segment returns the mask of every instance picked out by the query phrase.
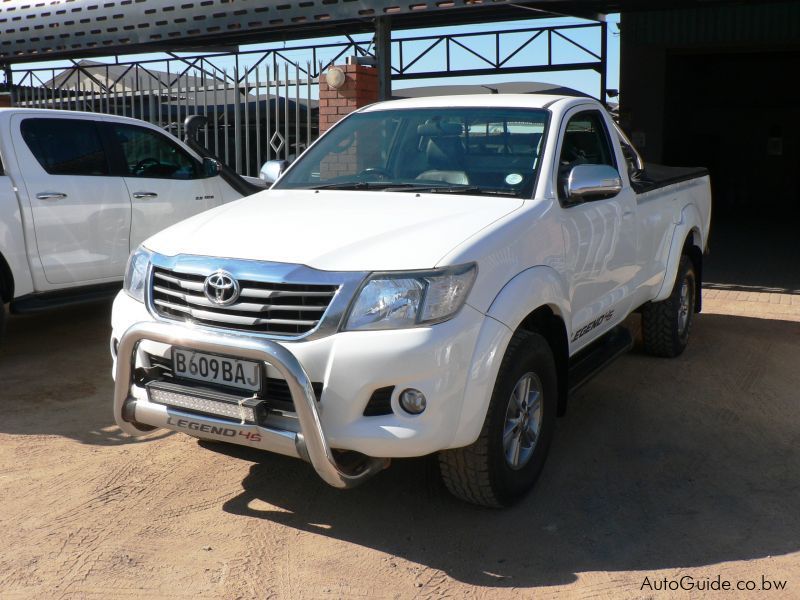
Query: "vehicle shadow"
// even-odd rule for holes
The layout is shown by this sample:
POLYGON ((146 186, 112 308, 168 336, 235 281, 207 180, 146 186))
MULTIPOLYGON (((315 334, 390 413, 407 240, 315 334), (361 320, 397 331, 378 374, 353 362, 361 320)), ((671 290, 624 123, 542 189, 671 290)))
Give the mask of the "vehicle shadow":
POLYGON ((83 443, 99 445, 116 445, 134 443, 166 436, 168 432, 161 432, 145 438, 133 438, 122 433, 114 422, 111 406, 113 396, 112 363, 109 350, 111 301, 97 301, 89 304, 9 317, 5 335, 0 342, 0 432, 19 435, 58 435, 75 439, 83 443))
POLYGON ((222 510, 370 548, 444 572, 456 580, 479 586, 530 587, 570 583, 584 571, 642 571, 699 566, 785 554, 800 550, 800 511, 796 511, 800 484, 800 410, 795 389, 800 388, 800 323, 703 314, 696 322, 691 347, 678 359, 664 360, 633 353, 620 360, 574 396, 567 416, 561 419, 547 465, 534 491, 515 507, 499 511, 469 506, 451 498, 438 482, 433 459, 401 460, 358 489, 343 492, 323 485, 307 464, 232 447, 222 451, 254 461, 240 494, 225 503, 222 510))

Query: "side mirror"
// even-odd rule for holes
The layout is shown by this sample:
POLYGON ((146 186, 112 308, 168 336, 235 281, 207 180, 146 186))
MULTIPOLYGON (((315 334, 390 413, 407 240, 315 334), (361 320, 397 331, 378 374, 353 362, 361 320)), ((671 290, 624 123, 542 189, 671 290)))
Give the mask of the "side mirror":
POLYGON ((203 157, 203 172, 206 177, 213 177, 218 176, 221 170, 221 166, 220 162, 215 159, 208 157, 203 157))
POLYGON ((581 202, 590 199, 600 199, 614 197, 622 190, 622 182, 618 171, 613 167, 606 165, 590 165, 586 164, 573 167, 569 174, 567 182, 567 196, 569 200, 581 202))
POLYGON ((207 120, 205 116, 201 115, 189 115, 184 121, 184 142, 188 142, 191 140, 196 140, 198 130, 207 125, 207 120))
POLYGON ((274 183, 281 175, 285 171, 289 164, 289 162, 285 160, 270 160, 263 164, 259 173, 259 177, 268 184, 274 183))

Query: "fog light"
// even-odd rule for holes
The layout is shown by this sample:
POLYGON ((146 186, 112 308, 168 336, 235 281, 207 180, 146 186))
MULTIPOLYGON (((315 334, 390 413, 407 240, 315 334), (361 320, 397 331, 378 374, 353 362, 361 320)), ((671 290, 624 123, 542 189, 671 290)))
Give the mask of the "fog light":
POLYGON ((420 414, 425 410, 427 402, 425 396, 421 391, 411 388, 402 391, 399 398, 401 407, 407 412, 414 415, 420 414))

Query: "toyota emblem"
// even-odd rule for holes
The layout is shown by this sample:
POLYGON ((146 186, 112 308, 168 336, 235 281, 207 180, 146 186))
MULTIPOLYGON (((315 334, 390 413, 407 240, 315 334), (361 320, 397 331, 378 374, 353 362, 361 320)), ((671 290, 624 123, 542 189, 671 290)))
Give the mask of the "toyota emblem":
POLYGON ((204 292, 209 301, 220 306, 226 306, 232 304, 239 298, 240 288, 238 281, 229 273, 220 269, 207 277, 204 283, 204 292))

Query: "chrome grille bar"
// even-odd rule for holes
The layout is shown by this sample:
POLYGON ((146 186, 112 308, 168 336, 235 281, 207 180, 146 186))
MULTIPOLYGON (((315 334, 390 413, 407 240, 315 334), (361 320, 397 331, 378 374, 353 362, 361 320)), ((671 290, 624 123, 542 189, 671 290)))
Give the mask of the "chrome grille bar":
POLYGON ((308 291, 298 292, 275 290, 267 290, 252 288, 250 289, 243 289, 241 292, 241 296, 261 298, 286 297, 309 297, 332 298, 335 294, 335 292, 319 291, 308 291))
MULTIPOLYGON (((237 311, 259 312, 264 312, 272 310, 282 310, 324 312, 326 306, 287 305, 273 304, 238 303, 234 306, 237 311)), ((187 303, 193 305, 217 309, 219 307, 211 302, 204 296, 198 296, 158 286, 153 286, 154 293, 163 294, 182 299, 187 303)))
POLYGON ((183 280, 160 271, 154 271, 154 277, 181 287, 181 288, 201 292, 203 291, 203 286, 202 282, 183 280))
POLYGON ((172 310, 188 314, 197 319, 208 321, 218 321, 222 323, 245 325, 251 326, 258 325, 303 325, 311 327, 318 322, 314 320, 267 319, 252 317, 246 317, 223 313, 199 310, 184 306, 179 305, 156 299, 154 303, 158 306, 172 310))

